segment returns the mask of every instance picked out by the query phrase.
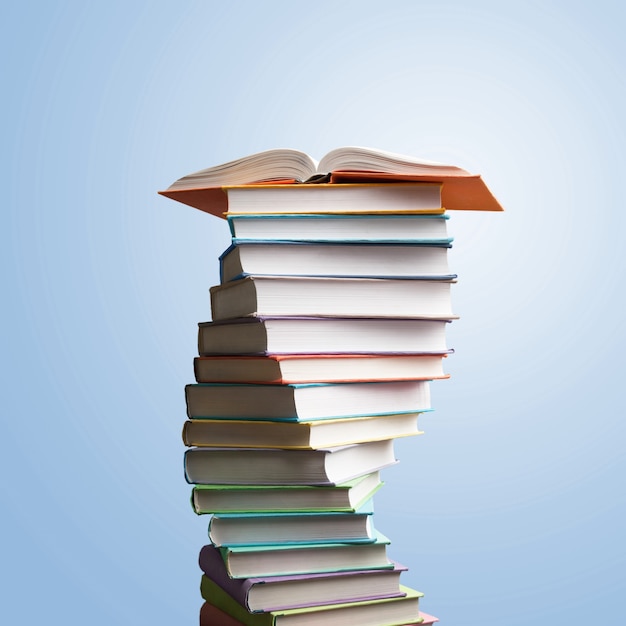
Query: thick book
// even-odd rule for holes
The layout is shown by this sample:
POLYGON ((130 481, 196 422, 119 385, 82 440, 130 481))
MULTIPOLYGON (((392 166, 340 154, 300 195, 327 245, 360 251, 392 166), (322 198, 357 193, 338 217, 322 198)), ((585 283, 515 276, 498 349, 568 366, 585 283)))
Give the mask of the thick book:
POLYGON ((454 239, 448 235, 447 226, 448 214, 434 215, 356 215, 340 214, 334 215, 294 214, 272 215, 244 214, 237 215, 229 214, 227 218, 233 240, 236 244, 271 242, 275 245, 280 241, 283 245, 299 243, 335 245, 390 245, 404 247, 415 245, 427 246, 450 247, 454 239))
POLYGON ((418 428, 418 413, 401 413, 359 417, 343 418, 305 422, 292 422, 253 420, 196 419, 188 420, 183 425, 182 438, 185 446, 253 448, 304 449, 311 450, 365 442, 413 436, 423 434, 418 428))
POLYGON ((330 355, 314 355, 293 354, 287 355, 231 356, 207 356, 194 358, 194 372, 197 383, 247 383, 270 384, 379 381, 404 380, 425 380, 444 379, 450 376, 443 371, 443 360, 447 354, 432 355, 354 354, 330 355))
POLYGON ((279 181, 287 184, 313 180, 341 184, 417 182, 441 184, 441 204, 448 209, 503 211, 502 207, 479 175, 472 174, 462 168, 372 148, 358 147, 344 147, 333 150, 324 156, 319 162, 304 152, 290 149, 280 149, 268 150, 197 171, 179 178, 160 194, 211 214, 221 217, 229 210, 226 186, 238 186, 267 181, 274 182, 279 181))
POLYGON ((213 546, 204 546, 203 557, 199 562, 205 577, 213 581, 250 612, 266 612, 274 610, 350 602, 389 597, 398 597, 404 595, 400 588, 400 574, 408 568, 395 562, 393 568, 366 570, 343 571, 240 579, 234 579, 230 577, 219 549, 213 546))
POLYGON ((434 320, 389 318, 364 318, 251 316, 216 322, 201 322, 198 329, 198 348, 200 356, 222 355, 291 354, 447 354, 446 329, 451 318, 434 320))
POLYGON ((263 613, 252 613, 204 574, 201 583, 201 594, 203 599, 217 607, 247 626, 316 626, 320 625, 347 626, 395 626, 420 623, 419 608, 419 600, 424 594, 402 585, 399 589, 403 595, 398 597, 370 599, 356 602, 332 604, 291 609, 284 609, 263 613))
POLYGON ((441 183, 405 183, 397 184, 357 184, 273 185, 258 185, 230 186, 224 189, 228 200, 228 215, 245 214, 262 214, 266 215, 289 214, 316 214, 320 215, 347 214, 367 215, 372 214, 441 214, 444 210, 441 199, 441 183))
POLYGON ((382 317, 429 318, 437 319, 454 317, 451 304, 451 286, 454 280, 350 278, 247 276, 241 279, 210 287, 210 296, 212 316, 213 321, 253 315, 276 316, 382 317))
MULTIPOLYGON (((376 569, 388 569, 393 567, 393 562, 388 558, 387 549, 390 543, 388 538, 376 530, 374 542, 360 544, 336 543, 297 545, 276 544, 269 546, 252 546, 219 548, 229 576, 233 578, 243 578, 344 571, 376 569)), ((203 555, 209 548, 205 546, 200 553, 200 563, 202 568, 203 555)))
POLYGON ((372 501, 370 500, 355 512, 303 512, 281 513, 229 513, 213 515, 210 519, 208 531, 211 542, 218 547, 287 544, 300 545, 332 543, 372 543, 375 539, 372 501))
POLYGON ((401 245, 373 244, 332 244, 261 242, 242 242, 230 246, 220 257, 220 281, 224 283, 250 275, 283 276, 297 276, 363 278, 371 277, 382 278, 425 278, 447 280, 457 278, 448 270, 447 247, 405 244, 401 245))
POLYGON ((184 458, 185 479, 191 484, 258 485, 337 485, 357 477, 377 471, 396 463, 392 439, 317 450, 304 450, 217 448, 190 448, 185 451, 184 458))
POLYGON ((289 512, 306 511, 313 512, 332 511, 355 512, 383 486, 379 472, 373 472, 338 485, 328 487, 318 486, 309 486, 217 485, 195 485, 192 490, 191 503, 194 512, 199 515, 205 514, 243 512, 289 512))
POLYGON ((418 380, 399 381, 375 381, 348 383, 313 383, 274 385, 261 384, 201 383, 188 384, 185 388, 187 414, 190 419, 249 419, 299 421, 400 413, 418 413, 431 410, 430 391, 430 381, 418 380))

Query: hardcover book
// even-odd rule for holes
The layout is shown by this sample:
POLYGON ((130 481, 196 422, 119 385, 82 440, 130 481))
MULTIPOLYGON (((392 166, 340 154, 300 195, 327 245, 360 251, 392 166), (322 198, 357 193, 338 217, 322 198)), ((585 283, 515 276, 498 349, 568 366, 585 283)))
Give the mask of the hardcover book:
POLYGON ((298 316, 373 317, 450 319, 454 316, 451 305, 451 290, 452 280, 391 279, 361 278, 248 276, 241 279, 210 287, 210 294, 212 317, 214 321, 253 315, 268 316, 298 316))
POLYGON ((343 383, 322 383, 277 385, 255 384, 207 383, 187 384, 185 389, 188 418, 241 419, 256 419, 294 421, 307 421, 332 418, 401 413, 417 413, 431 410, 429 381, 417 380, 402 381, 386 381, 343 383))
POLYGON ((427 279, 450 280, 457 277, 448 270, 447 247, 432 245, 355 243, 348 245, 337 243, 317 243, 265 242, 257 241, 253 242, 236 242, 220 255, 220 283, 239 279, 248 275, 334 277, 427 279))
POLYGON ((410 624, 419 624, 422 620, 419 615, 419 601, 423 594, 405 586, 400 585, 402 596, 396 597, 291 609, 284 609, 263 613, 251 613, 214 582, 203 574, 201 582, 201 595, 207 601, 241 622, 246 626, 314 626, 331 624, 335 626, 396 626, 410 624))
POLYGON ((313 450, 251 449, 205 448, 201 447, 189 448, 184 455, 185 479, 192 484, 259 485, 336 485, 357 477, 377 471, 396 463, 392 439, 333 448, 313 450))
POLYGON ((249 420, 197 419, 188 420, 184 423, 182 436, 185 446, 214 447, 300 449, 308 449, 312 450, 358 443, 413 436, 420 434, 417 423, 419 414, 413 413, 330 419, 306 422, 293 422, 249 420))
POLYGON ((242 513, 215 514, 210 518, 209 529, 209 538, 216 547, 288 544, 361 543, 372 543, 375 538, 373 519, 373 505, 369 500, 356 512, 338 512, 242 513))
POLYGON ((220 355, 287 354, 439 354, 450 352, 447 347, 445 331, 451 318, 432 320, 400 318, 362 318, 250 316, 219 322, 203 322, 198 325, 198 347, 200 356, 220 355))
MULTIPOLYGON (((219 548, 229 576, 233 578, 245 578, 342 571, 348 571, 368 569, 388 569, 393 567, 392 561, 388 558, 387 551, 389 539, 375 530, 375 540, 370 543, 335 543, 299 545, 281 544, 266 546, 252 546, 219 548)), ((207 554, 213 546, 204 546, 200 552, 200 567, 204 569, 207 554)))
POLYGON ((430 380, 448 378, 443 369, 443 360, 447 354, 430 355, 424 354, 413 355, 401 354, 342 354, 338 355, 320 354, 291 354, 287 355, 270 354, 254 356, 239 355, 229 356, 223 355, 194 357, 194 373, 197 383, 238 383, 281 384, 345 382, 420 380, 430 380))
POLYGON ((307 486, 219 485, 195 485, 192 490, 191 503, 193 510, 198 514, 245 512, 285 512, 308 511, 312 512, 335 511, 354 512, 376 493, 383 485, 378 472, 373 472, 341 484, 329 487, 317 486, 307 486))
POLYGON ((448 215, 384 214, 353 215, 349 214, 321 215, 311 214, 234 214, 228 213, 227 218, 234 244, 271 242, 284 245, 296 243, 314 245, 378 245, 391 244, 401 246, 420 245, 449 248, 453 240, 448 234, 447 225, 448 215))
POLYGON ((210 579, 250 612, 266 612, 283 609, 369 600, 390 597, 399 597, 405 595, 400 589, 400 576, 407 568, 394 562, 393 568, 366 570, 346 571, 238 579, 234 579, 229 576, 219 549, 209 545, 205 550, 202 561, 202 568, 206 579, 210 579))
POLYGON ((280 182, 287 184, 303 181, 321 181, 333 184, 358 183, 396 183, 400 182, 441 183, 441 205, 448 209, 503 211, 502 207, 487 187, 479 175, 474 175, 461 168, 376 149, 360 147, 342 147, 330 152, 318 162, 304 152, 290 149, 280 149, 268 150, 198 171, 180 178, 159 194, 221 217, 229 210, 227 191, 224 187, 245 185, 261 181, 280 182))

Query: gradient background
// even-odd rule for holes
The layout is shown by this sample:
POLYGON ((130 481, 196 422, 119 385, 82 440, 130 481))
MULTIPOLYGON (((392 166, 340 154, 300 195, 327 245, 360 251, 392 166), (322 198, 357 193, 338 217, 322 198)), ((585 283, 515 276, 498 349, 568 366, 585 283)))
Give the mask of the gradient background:
POLYGON ((377 526, 393 539, 392 556, 410 566, 405 582, 425 592, 423 608, 451 626, 514 626, 530 624, 622 623, 625 555, 624 527, 625 421, 623 367, 624 178, 626 133, 625 9, 613 2, 493 1, 197 2, 107 0, 4 3, 0 43, 3 61, 2 168, 5 224, 2 230, 3 353, 1 622, 6 624, 195 625, 200 604, 197 552, 206 539, 206 519, 192 515, 182 471, 183 385, 191 381, 197 322, 210 318, 208 287, 217 282, 217 257, 229 240, 225 222, 155 194, 186 173, 271 147, 294 147, 319 157, 338 145, 368 145, 451 163, 481 174, 507 210, 504 214, 453 214, 449 227, 456 239, 450 260, 459 277, 453 300, 461 319, 450 327, 450 380, 433 384, 435 412, 422 418, 426 436, 398 444, 399 465, 385 472, 386 486, 377 497, 377 526))

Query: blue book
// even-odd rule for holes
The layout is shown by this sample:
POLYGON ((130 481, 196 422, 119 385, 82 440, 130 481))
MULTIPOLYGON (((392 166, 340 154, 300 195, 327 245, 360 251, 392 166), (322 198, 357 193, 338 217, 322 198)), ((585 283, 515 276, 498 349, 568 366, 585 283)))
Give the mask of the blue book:
POLYGON ((188 384, 185 388, 188 418, 193 419, 254 419, 300 421, 402 413, 419 413, 431 410, 429 380, 404 380, 400 381, 375 381, 348 383, 285 384, 281 385, 253 384, 202 383, 188 384))
POLYGON ((431 244, 404 242, 400 243, 369 242, 365 243, 322 242, 324 243, 277 241, 248 241, 235 239, 231 246, 220 255, 220 282, 224 283, 250 275, 269 276, 305 276, 324 277, 391 278, 445 280, 452 280, 457 276, 450 273, 447 253, 452 244, 431 244))
POLYGON ((451 243, 453 239, 448 235, 447 228, 448 214, 340 214, 326 215, 312 214, 228 215, 227 217, 232 237, 237 241, 270 240, 317 242, 381 242, 396 243, 400 242, 425 243, 443 245, 451 243))

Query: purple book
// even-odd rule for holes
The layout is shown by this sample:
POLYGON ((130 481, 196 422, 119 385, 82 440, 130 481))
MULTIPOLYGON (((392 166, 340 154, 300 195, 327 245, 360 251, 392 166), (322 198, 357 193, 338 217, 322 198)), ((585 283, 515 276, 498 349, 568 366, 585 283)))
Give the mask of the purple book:
MULTIPOLYGON (((210 544, 202 548, 199 558, 199 564, 204 574, 250 612, 266 612, 270 611, 348 602, 365 601, 406 595, 400 588, 400 574, 408 569, 397 563, 390 569, 347 571, 239 579, 230 578, 219 550, 210 544)), ((210 602, 210 591, 202 589, 203 597, 210 602)))

